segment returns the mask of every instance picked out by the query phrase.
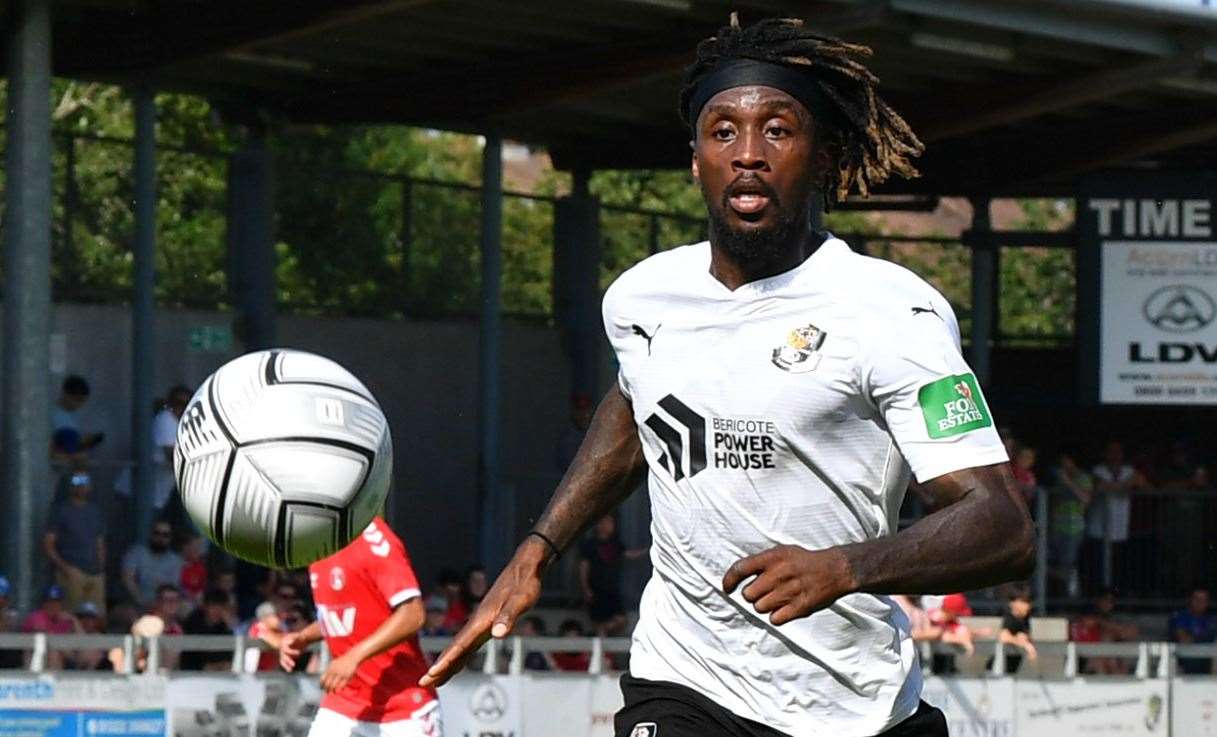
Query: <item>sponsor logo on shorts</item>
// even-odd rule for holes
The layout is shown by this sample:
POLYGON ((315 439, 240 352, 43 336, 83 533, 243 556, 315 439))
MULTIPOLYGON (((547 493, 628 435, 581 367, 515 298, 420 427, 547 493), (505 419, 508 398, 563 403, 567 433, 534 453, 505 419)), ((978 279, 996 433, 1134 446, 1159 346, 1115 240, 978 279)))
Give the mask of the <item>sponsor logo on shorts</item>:
POLYGON ((959 374, 945 377, 924 386, 919 390, 918 399, 929 437, 933 439, 945 438, 962 434, 980 428, 993 426, 991 416, 978 387, 975 377, 971 374, 959 374))
POLYGON ((642 722, 634 725, 630 733, 630 737, 656 737, 658 729, 656 723, 652 722, 642 722))

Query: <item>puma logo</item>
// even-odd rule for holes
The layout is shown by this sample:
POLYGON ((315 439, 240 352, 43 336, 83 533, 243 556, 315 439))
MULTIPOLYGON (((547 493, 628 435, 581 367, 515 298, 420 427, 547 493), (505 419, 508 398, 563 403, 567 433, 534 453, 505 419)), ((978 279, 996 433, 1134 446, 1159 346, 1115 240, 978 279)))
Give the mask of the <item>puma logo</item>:
POLYGON ((657 325, 650 335, 638 324, 632 324, 632 331, 634 334, 644 338, 647 342, 648 350, 648 356, 651 356, 651 344, 654 337, 657 332, 661 328, 662 324, 657 325))
POLYGON ((931 305, 928 307, 924 307, 914 306, 911 308, 913 316, 925 313, 933 314, 941 320, 941 316, 937 313, 935 308, 931 305))

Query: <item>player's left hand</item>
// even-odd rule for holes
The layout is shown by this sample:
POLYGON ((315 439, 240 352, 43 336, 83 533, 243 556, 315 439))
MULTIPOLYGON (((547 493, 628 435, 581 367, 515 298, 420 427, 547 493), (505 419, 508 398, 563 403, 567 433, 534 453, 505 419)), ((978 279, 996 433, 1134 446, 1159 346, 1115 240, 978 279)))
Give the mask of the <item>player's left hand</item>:
POLYGON ((772 613, 769 618, 772 624, 781 625, 798 618, 805 617, 828 606, 841 597, 853 591, 852 576, 847 558, 839 549, 833 548, 813 551, 795 545, 782 545, 739 560, 729 568, 723 579, 723 590, 730 595, 746 579, 753 576, 757 577, 743 589, 742 596, 761 614, 772 613))
POLYGON ((352 653, 348 653, 340 657, 333 659, 321 677, 320 684, 325 693, 333 693, 344 687, 354 675, 359 665, 359 660, 351 657, 352 653))

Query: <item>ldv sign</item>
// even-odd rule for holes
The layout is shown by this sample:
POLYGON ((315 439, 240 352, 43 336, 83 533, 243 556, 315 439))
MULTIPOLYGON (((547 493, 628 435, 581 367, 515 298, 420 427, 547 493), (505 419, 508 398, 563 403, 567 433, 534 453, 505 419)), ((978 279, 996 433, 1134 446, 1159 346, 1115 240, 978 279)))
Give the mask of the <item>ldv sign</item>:
POLYGON ((1098 303, 1078 306, 1098 321, 1085 325, 1098 340, 1090 340, 1098 374, 1098 399, 1105 403, 1166 404, 1217 404, 1217 208, 1210 194, 1216 191, 1211 179, 1170 176, 1159 179, 1150 176, 1129 180, 1105 181, 1091 189, 1091 195, 1079 201, 1080 263, 1090 264, 1098 303))

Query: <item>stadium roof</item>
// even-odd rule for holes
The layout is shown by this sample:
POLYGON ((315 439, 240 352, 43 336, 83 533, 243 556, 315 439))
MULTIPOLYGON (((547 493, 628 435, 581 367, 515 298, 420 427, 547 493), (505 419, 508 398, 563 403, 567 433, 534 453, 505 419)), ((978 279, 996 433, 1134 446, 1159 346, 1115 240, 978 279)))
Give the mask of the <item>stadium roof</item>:
POLYGON ((274 117, 298 121, 402 123, 465 131, 497 130, 507 137, 548 146, 560 168, 642 168, 687 166, 687 138, 674 111, 680 71, 691 59, 693 46, 738 10, 745 23, 769 15, 801 16, 825 32, 872 45, 882 92, 929 144, 921 180, 900 185, 900 191, 940 194, 1071 194, 1077 174, 1115 165, 1213 167, 1217 162, 1217 13, 1202 0, 1037 0, 982 2, 978 0, 517 0, 294 0, 193 0, 167 3, 148 0, 61 0, 54 5, 54 73, 206 94, 231 111, 265 109, 274 117))

